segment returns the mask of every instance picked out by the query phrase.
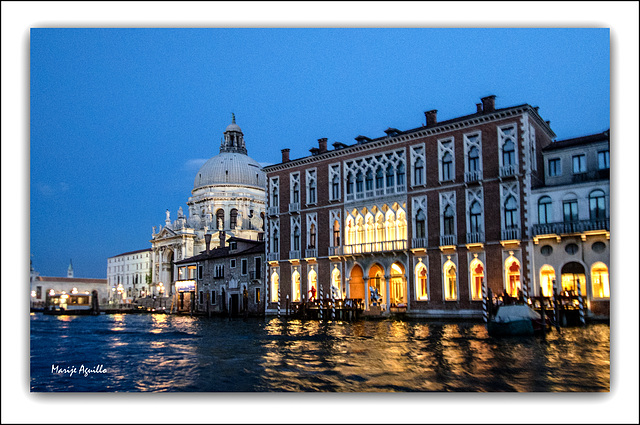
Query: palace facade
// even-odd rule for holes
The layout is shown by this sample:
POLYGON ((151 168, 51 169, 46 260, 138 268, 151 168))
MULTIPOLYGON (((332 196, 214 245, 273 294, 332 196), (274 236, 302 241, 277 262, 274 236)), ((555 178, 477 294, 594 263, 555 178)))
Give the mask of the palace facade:
MULTIPOLYGON (((553 240, 554 253, 576 237, 586 244, 608 239, 608 227, 595 233, 567 235, 537 228, 538 200, 544 196, 563 198, 569 189, 585 203, 584 193, 548 178, 544 172, 553 152, 571 155, 559 148, 574 142, 554 142, 555 134, 536 108, 527 104, 497 109, 494 96, 487 96, 469 115, 438 122, 436 110, 425 112, 426 124, 410 130, 386 129, 384 137, 372 138, 359 135, 351 146, 336 141, 329 150, 327 139, 320 139, 307 158, 289 159, 289 149, 282 149, 282 162, 265 168, 267 176, 267 215, 266 260, 267 314, 276 314, 278 302, 288 299, 294 304, 319 296, 363 300, 367 314, 387 315, 399 312, 413 317, 448 318, 481 318, 483 292, 527 297, 540 292, 541 267, 547 264, 540 258, 541 240, 553 240)), ((598 260, 608 266, 608 241, 598 260)), ((559 259, 551 267, 564 275, 559 259)), ((606 187, 604 202, 608 205, 608 181, 606 187)), ((595 261, 581 264, 593 269, 595 261)), ((588 177, 578 184, 590 185, 588 177)), ((593 279, 584 283, 593 288, 593 279)))

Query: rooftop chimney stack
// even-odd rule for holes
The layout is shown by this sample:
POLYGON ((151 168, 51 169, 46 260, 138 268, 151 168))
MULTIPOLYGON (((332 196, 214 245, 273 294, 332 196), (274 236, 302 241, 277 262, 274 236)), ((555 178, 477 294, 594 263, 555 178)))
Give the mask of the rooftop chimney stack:
POLYGON ((434 126, 437 122, 437 110, 432 110, 425 112, 426 122, 426 127, 430 127, 434 126))
POLYGON ((212 235, 208 233, 204 235, 205 239, 206 249, 206 254, 209 255, 210 251, 210 244, 212 235))
POLYGON ((483 111, 483 107, 482 103, 478 103, 476 104, 477 108, 477 113, 482 113, 483 111))
POLYGON ((483 109, 484 113, 490 113, 495 111, 495 95, 485 97, 481 99, 483 105, 483 109))
POLYGON ((320 138, 319 140, 318 138, 319 148, 319 154, 327 152, 327 138, 320 138))
POLYGON ((282 163, 285 163, 290 161, 289 155, 290 149, 286 148, 281 150, 282 156, 282 163))

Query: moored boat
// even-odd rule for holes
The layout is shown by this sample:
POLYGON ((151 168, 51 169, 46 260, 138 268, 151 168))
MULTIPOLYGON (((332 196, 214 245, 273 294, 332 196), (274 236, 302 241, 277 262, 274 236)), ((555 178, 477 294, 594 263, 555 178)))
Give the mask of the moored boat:
POLYGON ((543 322, 541 315, 526 305, 507 305, 499 307, 495 316, 486 324, 489 335, 494 336, 529 335, 551 328, 548 318, 543 322))
POLYGON ((92 294, 87 293, 83 294, 61 294, 47 295, 46 304, 43 313, 49 315, 95 315, 100 314, 97 296, 97 290, 92 294))

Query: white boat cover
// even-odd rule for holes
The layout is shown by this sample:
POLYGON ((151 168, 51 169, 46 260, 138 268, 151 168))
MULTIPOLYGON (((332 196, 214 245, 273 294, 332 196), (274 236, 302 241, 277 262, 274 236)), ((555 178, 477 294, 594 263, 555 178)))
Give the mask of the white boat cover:
POLYGON ((509 305, 507 306, 501 306, 498 311, 495 317, 495 322, 509 322, 518 320, 529 319, 540 319, 541 315, 529 307, 525 305, 509 305))

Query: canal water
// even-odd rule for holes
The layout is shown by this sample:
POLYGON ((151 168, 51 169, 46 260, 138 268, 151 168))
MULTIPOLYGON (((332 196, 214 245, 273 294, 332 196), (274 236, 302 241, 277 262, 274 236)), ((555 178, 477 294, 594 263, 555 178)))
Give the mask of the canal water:
POLYGON ((396 321, 320 322, 276 319, 238 319, 204 318, 157 314, 130 314, 90 316, 46 316, 40 313, 30 315, 30 387, 32 392, 240 392, 270 392, 291 391, 314 392, 403 392, 424 391, 493 392, 600 392, 610 390, 609 325, 594 324, 581 328, 564 328, 544 336, 496 338, 489 337, 484 326, 476 323, 440 323, 417 321, 396 321))

